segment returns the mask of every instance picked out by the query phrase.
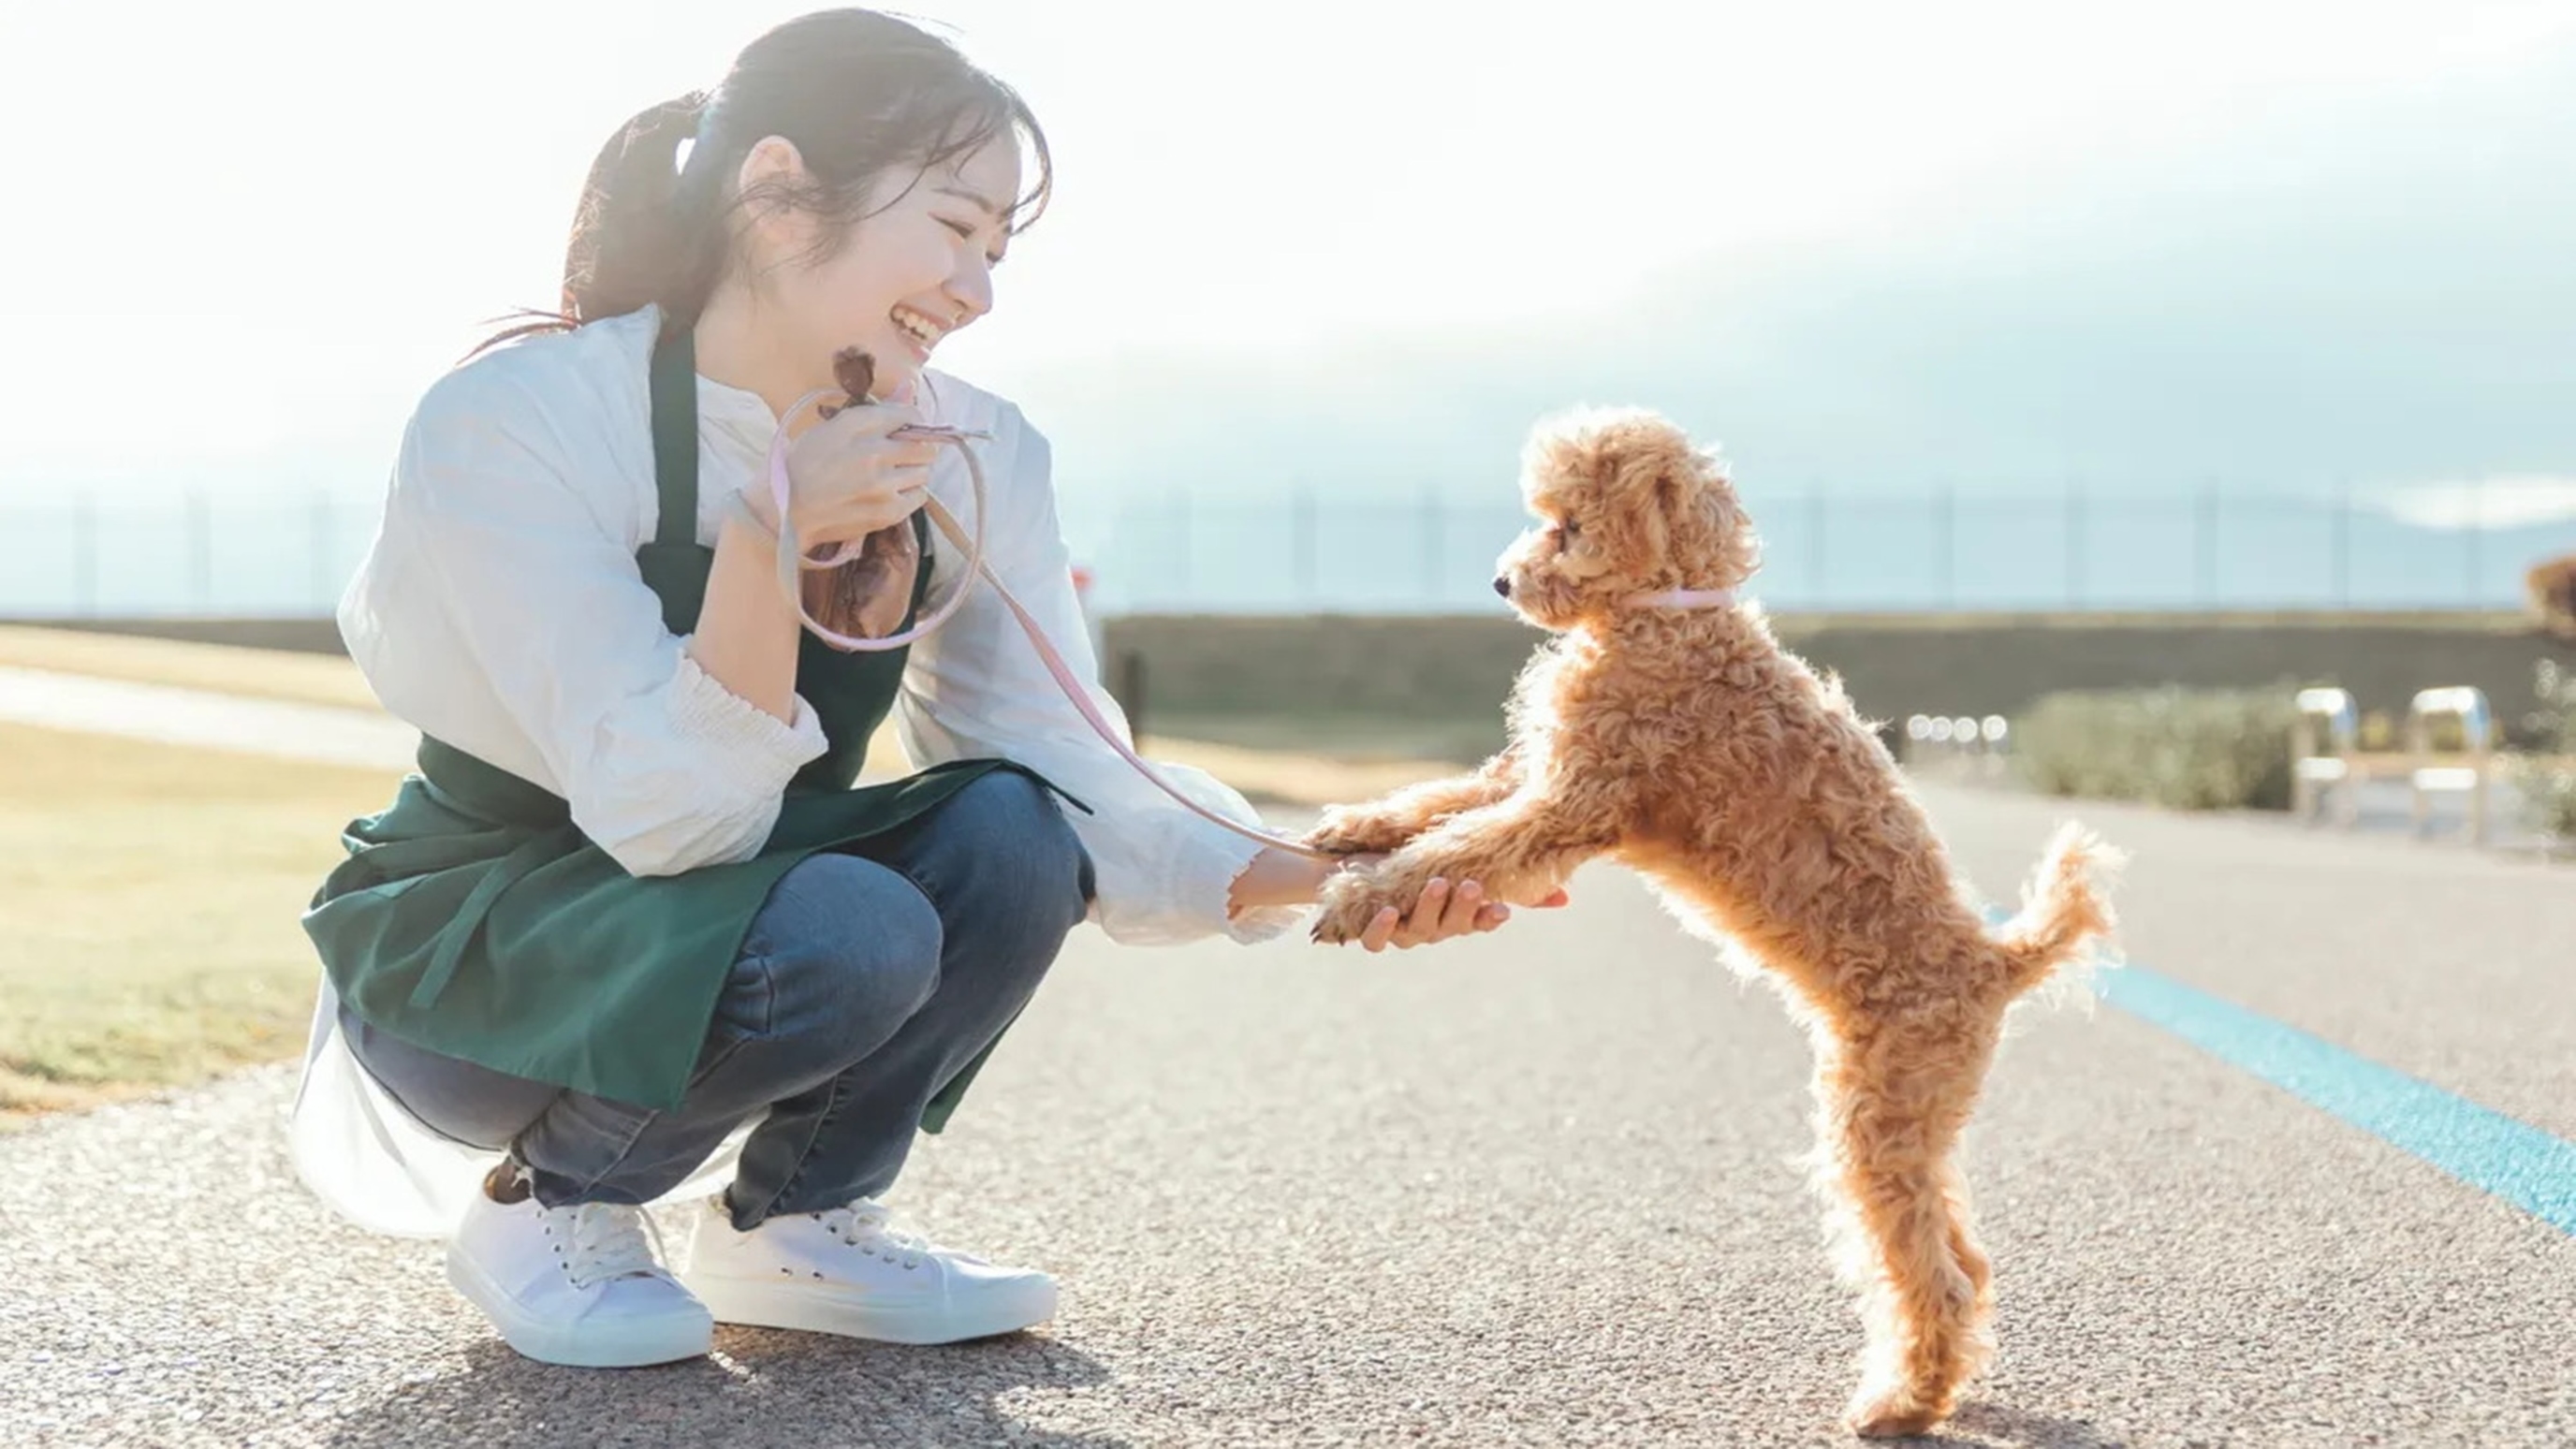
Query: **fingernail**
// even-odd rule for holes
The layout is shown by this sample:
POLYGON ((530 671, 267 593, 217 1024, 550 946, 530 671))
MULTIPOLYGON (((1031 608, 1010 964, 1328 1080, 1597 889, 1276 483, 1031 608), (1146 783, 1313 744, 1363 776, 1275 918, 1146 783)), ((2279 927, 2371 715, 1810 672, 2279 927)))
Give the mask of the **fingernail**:
POLYGON ((1471 880, 1464 883, 1460 888, 1460 893, 1465 896, 1473 897, 1481 894, 1481 887, 1478 882, 1471 880))

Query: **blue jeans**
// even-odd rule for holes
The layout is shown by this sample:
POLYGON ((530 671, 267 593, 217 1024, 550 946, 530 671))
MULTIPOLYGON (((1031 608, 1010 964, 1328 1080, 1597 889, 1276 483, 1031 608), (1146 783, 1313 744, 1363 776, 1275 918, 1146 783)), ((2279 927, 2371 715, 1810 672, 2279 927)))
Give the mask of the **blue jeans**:
POLYGON ((1002 770, 976 779, 926 815, 852 853, 815 854, 785 873, 749 927, 680 1107, 663 1113, 501 1073, 401 1042, 343 1013, 352 1052, 393 1097, 431 1129, 475 1147, 508 1151, 527 1168, 535 1196, 548 1207, 584 1202, 645 1203, 668 1193, 695 1171, 735 1128, 759 1115, 724 1199, 735 1226, 746 1231, 772 1214, 818 1211, 884 1192, 898 1176, 926 1104, 998 1036, 1028 1003, 1093 894, 1092 865, 1050 794, 1025 776, 1002 770))

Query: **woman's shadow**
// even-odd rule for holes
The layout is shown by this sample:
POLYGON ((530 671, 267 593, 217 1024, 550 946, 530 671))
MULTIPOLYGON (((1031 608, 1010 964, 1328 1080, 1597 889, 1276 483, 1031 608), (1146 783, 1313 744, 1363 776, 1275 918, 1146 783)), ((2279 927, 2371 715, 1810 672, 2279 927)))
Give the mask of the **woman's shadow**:
POLYGON ((1081 1389, 1110 1377, 1099 1361, 1049 1337, 1021 1334, 958 1345, 922 1348, 753 1329, 719 1328, 712 1357, 640 1370, 573 1370, 534 1362, 487 1338, 468 1350, 465 1371, 410 1383, 339 1423, 333 1445, 467 1444, 495 1449, 570 1449, 574 1446, 933 1444, 1009 1443, 1069 1449, 1120 1449, 1127 1441, 1105 1435, 1061 1434, 1037 1429, 1006 1411, 1003 1401, 1018 1392, 1081 1389))

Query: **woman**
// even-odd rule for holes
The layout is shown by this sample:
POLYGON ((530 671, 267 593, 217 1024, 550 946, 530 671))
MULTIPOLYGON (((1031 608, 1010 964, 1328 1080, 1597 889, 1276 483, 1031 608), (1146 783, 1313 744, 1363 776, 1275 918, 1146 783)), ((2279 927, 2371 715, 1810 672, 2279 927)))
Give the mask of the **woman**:
MULTIPOLYGON (((640 1365, 705 1353, 715 1320, 933 1343, 1023 1329, 1054 1312, 1054 1282, 892 1230, 881 1205, 919 1126, 935 1132, 1081 919, 1126 942, 1272 938, 1315 896, 1324 868, 1217 828, 1160 795, 1086 728, 988 586, 908 650, 845 653, 807 632, 776 568, 779 530, 855 561, 807 573, 803 603, 834 631, 886 638, 970 580, 924 525, 924 496, 971 513, 963 461, 904 427, 932 423, 974 431, 991 488, 987 559, 1086 679, 1096 674, 1058 530, 1044 441, 1010 404, 926 367, 943 338, 992 309, 992 270, 1048 192, 1044 138, 1016 94, 910 24, 849 9, 797 19, 752 43, 715 91, 650 109, 621 130, 596 163, 575 222, 561 316, 514 331, 431 387, 407 428, 377 540, 339 610, 349 649, 386 707, 423 731, 419 766, 386 812, 357 822, 305 921, 328 970, 293 1126, 298 1171, 344 1216, 386 1231, 447 1235, 449 1279, 523 1355, 571 1365, 640 1365), (784 520, 769 494, 764 452, 797 400, 834 385, 834 353, 855 345, 876 361, 876 392, 794 437, 784 520), (640 1206, 703 1190, 717 1193, 679 1277, 649 1242, 640 1206), (891 714, 917 775, 853 789, 869 736, 891 714)), ((1467 885, 1381 917, 1371 950, 1494 928, 1508 912, 1467 885)), ((1249 822, 1246 802, 1205 776, 1169 769, 1203 803, 1249 822)))

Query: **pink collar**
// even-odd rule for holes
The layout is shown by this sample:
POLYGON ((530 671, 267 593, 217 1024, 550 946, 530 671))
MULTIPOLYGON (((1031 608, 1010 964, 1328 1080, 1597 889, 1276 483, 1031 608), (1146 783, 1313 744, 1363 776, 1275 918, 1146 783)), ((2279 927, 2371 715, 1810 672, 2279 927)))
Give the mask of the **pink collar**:
POLYGON ((1734 589, 1675 589, 1632 596, 1629 602, 1637 606, 1681 610, 1711 609, 1729 607, 1738 602, 1734 589))

